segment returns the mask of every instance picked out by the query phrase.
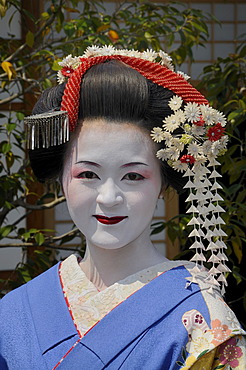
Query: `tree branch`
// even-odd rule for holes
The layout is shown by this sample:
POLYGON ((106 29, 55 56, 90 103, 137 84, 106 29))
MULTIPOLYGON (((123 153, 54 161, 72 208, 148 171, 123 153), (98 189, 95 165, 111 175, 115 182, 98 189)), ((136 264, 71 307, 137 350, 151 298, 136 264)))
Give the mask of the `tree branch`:
MULTIPOLYGON (((11 95, 7 98, 0 100, 0 105, 3 104, 9 103, 10 102, 18 97, 22 96, 23 94, 22 90, 21 92, 14 94, 11 95)), ((30 86, 25 89, 25 92, 29 92, 31 90, 38 84, 36 80, 35 83, 31 84, 30 86)))
MULTIPOLYGON (((56 13, 53 13, 49 19, 47 21, 34 35, 34 40, 38 38, 41 35, 45 28, 52 24, 55 19, 56 15, 56 13)), ((5 61, 10 61, 16 57, 27 45, 26 42, 25 43, 21 45, 18 49, 14 50, 16 51, 10 55, 5 61)), ((59 7, 61 7, 63 4, 63 0, 61 0, 60 3, 59 7)))
POLYGON ((78 251, 78 248, 65 247, 61 246, 57 246, 48 244, 44 244, 41 246, 36 243, 32 243, 24 242, 26 243, 22 243, 4 244, 0 244, 0 249, 5 248, 15 248, 36 247, 40 247, 45 246, 46 248, 64 250, 74 251, 78 251))
POLYGON ((26 209, 33 210, 39 210, 48 209, 52 208, 57 205, 64 202, 66 197, 62 196, 58 198, 51 202, 38 205, 36 204, 31 204, 27 203, 22 199, 24 198, 20 198, 13 202, 13 205, 17 207, 20 206, 26 209))

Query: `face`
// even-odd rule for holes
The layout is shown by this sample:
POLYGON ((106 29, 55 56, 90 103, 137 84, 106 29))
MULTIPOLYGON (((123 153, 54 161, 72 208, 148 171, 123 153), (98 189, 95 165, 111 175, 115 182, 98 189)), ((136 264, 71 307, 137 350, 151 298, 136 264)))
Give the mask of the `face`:
POLYGON ((72 220, 85 236, 88 244, 107 249, 114 249, 121 248, 132 243, 137 243, 144 236, 149 238, 149 229, 152 218, 161 189, 161 179, 159 163, 155 155, 154 144, 149 136, 138 127, 126 124, 107 123, 101 120, 85 121, 77 136, 72 141, 65 160, 62 181, 68 207, 72 220))

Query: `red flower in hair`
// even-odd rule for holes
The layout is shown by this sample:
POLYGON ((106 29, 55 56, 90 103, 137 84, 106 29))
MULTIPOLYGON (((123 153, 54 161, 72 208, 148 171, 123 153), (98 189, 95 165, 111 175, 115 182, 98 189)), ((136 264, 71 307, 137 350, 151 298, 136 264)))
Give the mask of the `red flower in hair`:
POLYGON ((69 77, 73 74, 74 70, 73 68, 69 67, 65 66, 67 67, 63 67, 61 70, 62 75, 68 77, 69 77))
POLYGON ((218 123, 214 126, 209 128, 207 134, 208 137, 210 141, 216 141, 220 139, 224 134, 225 128, 224 129, 221 125, 221 123, 218 123))
POLYGON ((193 164, 195 162, 195 158, 191 155, 183 155, 180 159, 180 160, 182 163, 186 163, 189 164, 187 163, 193 164))
POLYGON ((204 121, 202 116, 200 116, 200 120, 192 123, 195 125, 198 126, 204 126, 205 122, 206 121, 204 121))

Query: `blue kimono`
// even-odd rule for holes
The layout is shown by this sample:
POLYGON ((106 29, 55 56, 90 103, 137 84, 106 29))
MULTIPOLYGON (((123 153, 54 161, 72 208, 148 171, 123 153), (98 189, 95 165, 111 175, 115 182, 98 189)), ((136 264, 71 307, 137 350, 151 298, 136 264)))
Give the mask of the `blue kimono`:
POLYGON ((218 301, 218 297, 206 300, 199 284, 192 284, 186 289, 186 277, 190 276, 188 269, 184 264, 165 270, 114 307, 82 334, 76 323, 76 316, 69 305, 69 297, 64 290, 59 273, 60 263, 23 286, 6 295, 0 302, 0 370, 23 370, 72 369, 99 370, 104 369, 113 370, 120 369, 124 370, 189 369, 189 365, 199 361, 199 351, 205 352, 214 365, 225 363, 235 365, 232 369, 245 369, 245 348, 242 344, 243 339, 239 325, 230 327, 229 322, 225 323, 224 318, 228 315, 229 309, 220 298, 219 308, 224 307, 218 315, 214 316, 217 311, 214 306, 211 313, 207 302, 211 299, 213 306, 218 301), (235 356, 234 362, 226 357, 226 342, 234 340, 235 356), (204 338, 208 338, 207 347, 198 350, 199 343, 199 330, 204 332, 204 338), (219 351, 220 346, 224 346, 220 355, 219 351), (212 320, 217 327, 211 326, 212 320))

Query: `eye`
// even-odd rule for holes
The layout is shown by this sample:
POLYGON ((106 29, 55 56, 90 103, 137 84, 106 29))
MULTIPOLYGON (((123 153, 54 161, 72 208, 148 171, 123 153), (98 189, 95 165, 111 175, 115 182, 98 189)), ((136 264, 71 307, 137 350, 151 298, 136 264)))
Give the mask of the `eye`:
POLYGON ((139 181, 145 179, 145 177, 137 173, 132 173, 134 172, 126 174, 123 178, 124 179, 131 181, 139 181))
POLYGON ((99 178, 94 172, 90 171, 83 171, 85 172, 81 172, 77 177, 78 178, 80 178, 88 180, 95 179, 99 179, 99 178))

